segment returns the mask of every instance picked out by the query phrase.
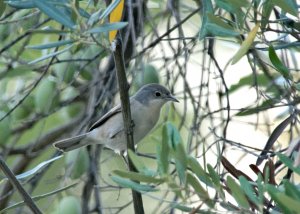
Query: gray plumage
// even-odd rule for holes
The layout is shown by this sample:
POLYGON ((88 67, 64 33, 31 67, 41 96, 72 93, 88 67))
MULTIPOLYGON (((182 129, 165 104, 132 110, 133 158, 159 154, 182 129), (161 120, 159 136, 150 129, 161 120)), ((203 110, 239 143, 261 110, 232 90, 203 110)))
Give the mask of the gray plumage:
MULTIPOLYGON (((107 147, 117 151, 122 151, 126 149, 127 145, 124 129, 123 119, 120 105, 117 105, 99 119, 97 122, 92 125, 87 133, 63 140, 54 143, 54 146, 58 149, 65 152, 95 143, 98 144, 102 144, 107 147)), ((132 119, 134 122, 134 142, 137 143, 141 140, 148 134, 158 121, 161 109, 164 104, 169 101, 179 102, 165 87, 158 84, 149 84, 142 87, 135 95, 130 98, 130 103, 132 119)))

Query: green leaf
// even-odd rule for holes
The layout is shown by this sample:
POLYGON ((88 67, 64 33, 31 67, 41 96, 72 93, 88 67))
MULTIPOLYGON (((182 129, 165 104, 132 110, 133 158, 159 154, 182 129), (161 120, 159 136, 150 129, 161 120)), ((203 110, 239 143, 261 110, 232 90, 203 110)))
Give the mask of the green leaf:
POLYGON ((260 105, 256 107, 252 108, 247 108, 244 110, 243 110, 236 114, 236 116, 245 116, 258 113, 264 111, 265 111, 273 107, 278 101, 276 99, 272 99, 272 97, 270 100, 266 100, 260 105))
POLYGON ((250 31, 252 32, 249 32, 248 36, 243 42, 240 48, 237 52, 233 57, 232 60, 232 65, 238 62, 248 51, 252 45, 260 26, 259 23, 250 31))
POLYGON ((46 49, 59 47, 64 45, 71 44, 75 42, 75 40, 65 40, 61 41, 55 42, 44 44, 36 45, 32 45, 26 46, 26 48, 33 49, 46 49))
POLYGON ((262 73, 263 74, 258 74, 254 77, 253 74, 248 75, 240 79, 238 83, 236 84, 231 85, 231 87, 229 89, 229 93, 231 93, 239 89, 244 86, 254 86, 254 84, 257 84, 259 86, 264 86, 266 87, 270 82, 269 78, 264 74, 262 73), (253 78, 256 78, 256 82, 255 83, 255 79, 253 78))
POLYGON ((108 32, 114 30, 118 30, 125 27, 129 23, 125 22, 118 22, 114 23, 110 23, 102 24, 101 26, 93 28, 87 31, 87 33, 101 33, 108 32))
POLYGON ((281 61, 277 55, 274 48, 272 47, 274 46, 270 46, 269 49, 269 57, 273 65, 275 66, 276 70, 282 74, 284 78, 292 80, 292 75, 291 77, 289 69, 281 62, 281 61))
POLYGON ((73 29, 75 28, 75 23, 70 19, 68 14, 63 13, 62 10, 57 9, 55 6, 47 2, 48 1, 33 0, 33 1, 37 8, 41 9, 40 10, 51 18, 65 26, 70 28, 73 29))
POLYGON ((55 157, 46 161, 44 161, 42 162, 32 169, 25 172, 16 176, 16 177, 18 180, 22 180, 22 179, 26 178, 35 174, 43 168, 49 164, 61 158, 63 156, 61 155, 56 157, 55 157))
POLYGON ((25 75, 26 75, 32 72, 32 66, 26 65, 19 65, 15 67, 9 70, 9 71, 5 76, 6 78, 10 78, 19 77, 25 75))
POLYGON ((217 191, 223 196, 224 196, 224 193, 221 186, 221 181, 220 177, 215 171, 213 167, 209 164, 207 164, 207 168, 209 172, 209 174, 214 185, 217 191))
POLYGON ((29 65, 37 63, 41 61, 45 60, 63 53, 67 51, 72 47, 73 47, 73 45, 69 45, 69 46, 62 50, 51 53, 36 59, 32 61, 28 62, 29 65))
POLYGON ((212 208, 214 207, 214 203, 209 197, 209 195, 207 191, 203 188, 199 182, 191 173, 187 173, 187 183, 192 186, 194 190, 197 194, 201 200, 202 201, 204 201, 208 206, 212 208))
POLYGON ((283 184, 285 189, 285 191, 287 195, 288 196, 298 201, 300 201, 300 191, 299 186, 291 183, 287 180, 283 180, 283 184))
POLYGON ((191 156, 188 156, 188 164, 190 167, 192 172, 195 173, 198 178, 199 179, 203 182, 208 186, 212 187, 213 185, 210 177, 204 170, 195 158, 191 156))
POLYGON ((33 1, 34 0, 22 1, 10 0, 12 1, 5 1, 9 6, 19 9, 30 9, 35 7, 35 5, 33 1))
POLYGON ((211 0, 205 0, 203 1, 202 14, 203 14, 202 17, 202 24, 199 35, 199 40, 202 40, 207 34, 207 30, 205 26, 206 26, 208 21, 207 14, 208 13, 213 13, 214 9, 213 11, 213 6, 211 0))
POLYGON ((170 150, 168 144, 169 137, 168 134, 168 130, 166 125, 164 125, 162 131, 162 142, 157 144, 157 160, 158 170, 161 176, 168 174, 169 168, 169 158, 170 150))
POLYGON ((275 154, 279 157, 280 161, 290 169, 292 170, 296 173, 300 175, 300 167, 295 167, 292 160, 286 156, 280 153, 277 153, 275 154))
POLYGON ((56 82, 46 78, 42 80, 37 87, 35 93, 35 102, 36 110, 40 113, 47 113, 56 107, 59 98, 58 95, 59 95, 56 90, 57 86, 57 82, 56 82))
POLYGON ((185 206, 180 204, 174 203, 172 205, 171 203, 171 208, 175 209, 179 209, 179 210, 184 212, 189 213, 194 210, 194 208, 185 206))
POLYGON ((296 17, 298 17, 298 6, 296 1, 294 0, 272 0, 272 3, 277 6, 281 8, 284 11, 291 14, 292 15, 296 17))
POLYGON ((243 6, 244 8, 249 6, 249 2, 246 0, 216 0, 216 4, 220 7, 231 13, 235 13, 239 11, 243 6))
POLYGON ((110 5, 105 9, 99 18, 99 20, 105 19, 117 6, 120 2, 120 0, 116 0, 112 1, 110 5))
POLYGON ((132 181, 128 179, 122 178, 118 176, 111 176, 112 180, 116 183, 122 187, 129 188, 140 192, 144 192, 157 191, 153 186, 147 185, 143 185, 136 182, 132 181))
POLYGON ((246 209, 250 209, 248 208, 250 207, 246 197, 242 189, 234 180, 231 176, 228 176, 227 179, 227 186, 230 188, 232 196, 233 196, 238 204, 246 209))
POLYGON ((135 172, 126 171, 120 170, 114 170, 113 173, 123 178, 125 178, 136 181, 148 183, 154 183, 156 184, 164 182, 164 179, 157 178, 150 176, 142 174, 135 172))
POLYGON ((265 192, 264 187, 265 183, 264 185, 263 180, 262 174, 258 174, 258 177, 256 182, 258 191, 258 200, 262 203, 263 203, 264 197, 264 190, 265 192))
MULTIPOLYGON (((7 143, 9 138, 11 134, 11 117, 9 116, 5 118, 1 121, 0 122, 0 145, 3 145, 7 143)), ((8 112, 1 111, 0 109, 0 118, 3 118, 7 113, 8 112)))
POLYGON ((4 0, 0 0, 0 18, 2 16, 5 11, 6 7, 6 3, 5 5, 4 0))
POLYGON ((277 203, 280 208, 282 209, 283 213, 299 213, 300 208, 300 204, 299 201, 292 198, 286 195, 285 193, 281 192, 276 188, 272 185, 268 184, 267 183, 265 187, 268 192, 273 200, 277 203))
POLYGON ((261 202, 258 198, 254 190, 254 186, 250 184, 250 183, 244 176, 240 176, 239 179, 240 183, 243 188, 243 190, 249 199, 256 205, 258 206, 256 207, 260 207, 261 202))
POLYGON ((186 153, 184 148, 182 144, 179 144, 175 150, 175 166, 178 173, 180 179, 182 183, 185 183, 186 178, 186 174, 187 162, 186 153))
POLYGON ((201 30, 200 39, 200 40, 204 38, 206 36, 213 36, 228 37, 232 37, 237 36, 241 33, 236 32, 234 28, 225 22, 220 18, 217 17, 211 13, 207 13, 207 19, 206 23, 203 23, 202 26, 203 30, 201 30))
POLYGON ((135 167, 139 172, 144 174, 145 175, 150 176, 152 177, 156 175, 156 172, 152 171, 154 170, 151 170, 145 166, 145 165, 139 156, 135 154, 132 150, 128 150, 128 155, 130 159, 134 165, 135 167))
POLYGON ((274 7, 273 3, 272 1, 274 0, 267 0, 263 3, 262 7, 263 5, 262 11, 262 15, 261 28, 264 29, 265 29, 266 26, 269 22, 271 13, 274 7))
POLYGON ((65 35, 72 32, 73 31, 67 30, 60 30, 56 29, 51 26, 46 26, 40 29, 30 29, 30 32, 38 34, 52 34, 65 35))
POLYGON ((167 131, 167 135, 168 139, 167 140, 171 153, 173 156, 175 160, 175 166, 178 173, 180 179, 182 183, 185 183, 186 176, 187 160, 187 155, 183 145, 181 137, 176 127, 169 122, 168 122, 163 126, 165 126, 167 131))
POLYGON ((231 13, 236 16, 237 21, 239 25, 240 26, 242 27, 245 22, 245 14, 241 8, 244 7, 244 8, 249 6, 249 2, 246 0, 216 0, 216 2, 217 6, 224 9, 230 13, 231 13))

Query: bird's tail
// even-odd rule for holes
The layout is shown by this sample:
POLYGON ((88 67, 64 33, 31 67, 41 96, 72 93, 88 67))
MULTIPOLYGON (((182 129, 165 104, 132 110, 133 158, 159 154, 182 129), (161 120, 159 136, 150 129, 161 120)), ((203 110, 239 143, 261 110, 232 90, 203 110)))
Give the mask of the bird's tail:
POLYGON ((87 134, 89 133, 84 133, 86 134, 79 135, 71 138, 65 139, 58 141, 53 144, 55 148, 56 148, 61 151, 66 152, 76 149, 80 147, 86 146, 90 143, 87 142, 87 134))

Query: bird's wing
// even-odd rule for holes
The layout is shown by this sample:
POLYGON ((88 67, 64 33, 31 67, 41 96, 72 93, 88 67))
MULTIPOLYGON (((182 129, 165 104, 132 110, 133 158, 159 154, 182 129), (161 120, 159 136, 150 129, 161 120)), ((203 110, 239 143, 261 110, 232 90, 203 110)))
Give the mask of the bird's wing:
POLYGON ((103 124, 110 118, 116 114, 120 112, 121 112, 121 106, 120 104, 114 107, 109 111, 105 114, 98 120, 89 128, 89 131, 91 131, 96 128, 97 128, 103 124))

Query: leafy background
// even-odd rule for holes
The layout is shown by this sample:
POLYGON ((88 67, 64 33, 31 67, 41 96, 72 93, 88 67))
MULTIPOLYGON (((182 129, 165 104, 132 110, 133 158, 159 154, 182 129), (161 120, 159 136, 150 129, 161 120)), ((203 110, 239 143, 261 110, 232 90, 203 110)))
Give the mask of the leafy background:
MULTIPOLYGON (((170 213, 175 212, 210 213, 223 211, 249 213, 277 212, 297 213, 300 207, 299 170, 299 71, 299 21, 298 2, 294 0, 257 0, 149 1, 125 1, 124 7, 120 6, 123 1, 35 0, 0 0, 0 134, 1 156, 43 213, 124 213, 133 212, 131 189, 142 192, 145 213, 170 213), (95 119, 119 102, 114 63, 110 46, 116 30, 120 30, 124 48, 124 57, 131 95, 144 83, 159 82, 171 89, 180 100, 180 104, 166 106, 163 110, 160 121, 154 131, 138 145, 137 154, 129 150, 128 154, 138 172, 130 172, 121 156, 109 150, 100 151, 99 147, 95 146, 61 154, 52 147, 52 142, 85 132, 95 119)), ((0 212, 17 213, 32 213, 4 174, 0 174, 0 212)))

